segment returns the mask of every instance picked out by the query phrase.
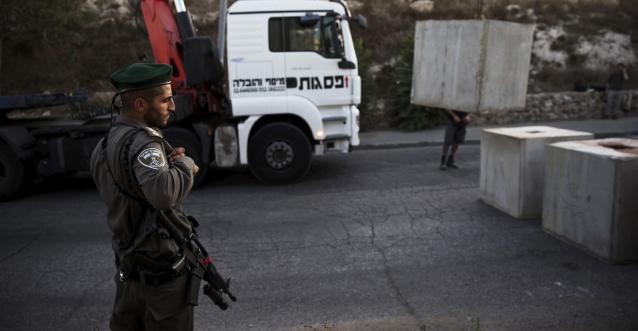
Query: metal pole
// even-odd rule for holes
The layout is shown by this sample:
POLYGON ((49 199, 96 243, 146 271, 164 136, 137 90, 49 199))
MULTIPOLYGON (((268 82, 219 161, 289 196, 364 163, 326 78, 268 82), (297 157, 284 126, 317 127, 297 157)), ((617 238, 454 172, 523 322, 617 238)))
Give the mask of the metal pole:
POLYGON ((227 0, 220 0, 220 4, 218 20, 218 53, 222 67, 224 64, 224 57, 226 29, 227 4, 227 0))
POLYGON ((183 0, 174 0, 175 5, 177 13, 178 12, 185 12, 186 10, 186 8, 183 0))

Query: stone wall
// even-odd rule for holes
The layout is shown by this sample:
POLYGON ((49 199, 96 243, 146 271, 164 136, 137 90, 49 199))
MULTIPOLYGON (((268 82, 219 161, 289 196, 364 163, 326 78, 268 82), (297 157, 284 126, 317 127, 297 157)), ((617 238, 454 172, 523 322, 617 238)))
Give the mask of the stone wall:
MULTIPOLYGON (((601 118, 605 105, 605 92, 600 92, 592 91, 590 92, 569 92, 529 94, 526 99, 526 107, 522 110, 516 110, 501 112, 484 112, 474 113, 472 121, 474 125, 522 123, 577 119, 586 119, 601 118)), ((631 99, 629 100, 625 99, 621 107, 622 111, 618 116, 638 116, 638 90, 626 90, 626 97, 631 99)))

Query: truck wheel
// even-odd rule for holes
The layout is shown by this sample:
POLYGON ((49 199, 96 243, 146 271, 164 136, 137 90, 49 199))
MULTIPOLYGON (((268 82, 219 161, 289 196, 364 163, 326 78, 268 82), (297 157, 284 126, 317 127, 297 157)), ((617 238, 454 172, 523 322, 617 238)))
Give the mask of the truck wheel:
POLYGON ((25 170, 22 164, 18 158, 14 153, 7 145, 0 143, 0 201, 8 200, 18 194, 23 183, 25 174, 25 170))
POLYGON ((205 177, 208 169, 208 164, 203 162, 201 155, 202 146, 194 133, 186 129, 180 128, 169 128, 164 130, 165 139, 174 147, 183 147, 186 151, 186 155, 192 158, 195 163, 199 168, 199 170, 194 179, 193 188, 199 186, 205 177))
POLYGON ((248 162, 252 173, 261 181, 268 184, 284 184, 293 182, 299 180, 305 176, 310 168, 312 152, 310 143, 307 137, 300 129, 293 125, 288 123, 272 123, 261 128, 251 137, 248 148, 248 162))

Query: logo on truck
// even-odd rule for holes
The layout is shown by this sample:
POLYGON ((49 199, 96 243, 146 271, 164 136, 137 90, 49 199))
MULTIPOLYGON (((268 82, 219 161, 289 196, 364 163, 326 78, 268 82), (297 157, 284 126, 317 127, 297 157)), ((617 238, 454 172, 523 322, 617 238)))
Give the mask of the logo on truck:
POLYGON ((239 93, 268 92, 281 92, 287 89, 308 90, 337 89, 349 88, 349 81, 348 76, 339 75, 337 76, 329 76, 317 77, 319 76, 305 77, 271 78, 237 79, 233 80, 233 93, 239 93))

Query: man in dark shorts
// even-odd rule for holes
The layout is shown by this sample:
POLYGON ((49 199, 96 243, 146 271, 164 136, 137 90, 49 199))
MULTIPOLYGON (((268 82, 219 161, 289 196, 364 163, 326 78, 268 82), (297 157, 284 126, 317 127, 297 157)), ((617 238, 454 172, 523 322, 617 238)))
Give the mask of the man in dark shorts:
POLYGON ((466 112, 460 111, 446 110, 446 115, 448 118, 448 124, 445 133, 440 169, 445 170, 448 168, 457 169, 458 167, 455 163, 454 158, 460 144, 464 143, 466 132, 466 127, 470 120, 470 115, 466 112))

